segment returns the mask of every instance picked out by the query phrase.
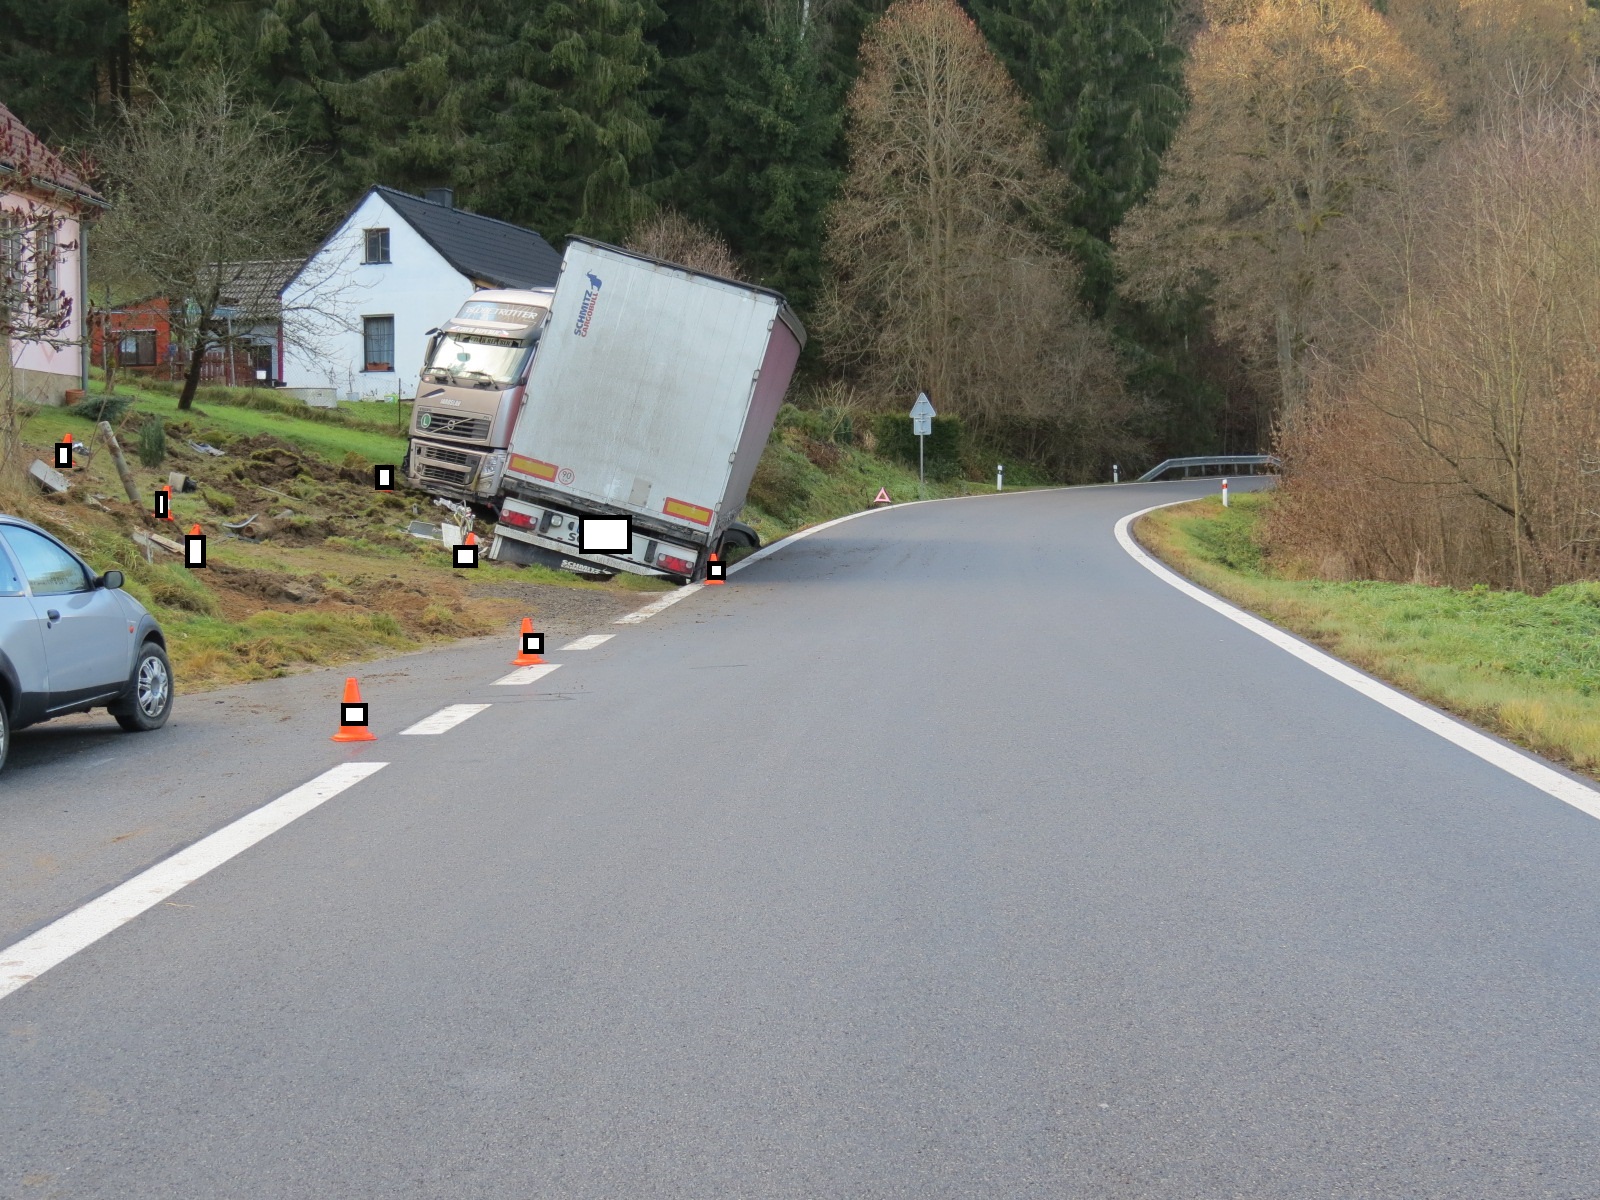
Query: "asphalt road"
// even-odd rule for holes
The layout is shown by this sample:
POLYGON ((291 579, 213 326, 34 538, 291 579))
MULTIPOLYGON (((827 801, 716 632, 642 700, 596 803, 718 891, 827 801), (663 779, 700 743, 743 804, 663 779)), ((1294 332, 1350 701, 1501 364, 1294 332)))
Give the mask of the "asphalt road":
MULTIPOLYGON (((1173 484, 1010 495, 894 509, 821 531, 615 636, 528 688, 491 687, 504 658, 473 647, 406 676, 405 721, 452 702, 492 705, 448 733, 341 746, 291 720, 253 728, 256 769, 228 762, 225 735, 193 738, 190 770, 218 795, 212 818, 253 808, 343 760, 390 764, 0 1001, 0 1197, 41 1197, 946 1197, 1161 1200, 1600 1197, 1600 823, 1446 743, 1168 587, 1126 556, 1111 533, 1123 513, 1210 488, 1173 484)), ((24 933, 120 879, 100 857, 57 876, 1 881, 4 920, 24 933)), ((137 773, 114 746, 61 766, 60 794, 135 821, 137 773)), ((10 791, 0 793, 0 839, 11 844, 10 791)), ((39 803, 29 836, 59 836, 39 803)))

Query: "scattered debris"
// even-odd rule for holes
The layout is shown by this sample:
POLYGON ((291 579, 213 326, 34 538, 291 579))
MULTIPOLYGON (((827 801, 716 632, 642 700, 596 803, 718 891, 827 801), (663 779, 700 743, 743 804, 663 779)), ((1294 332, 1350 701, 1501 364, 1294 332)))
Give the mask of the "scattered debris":
POLYGON ((184 548, 182 544, 158 534, 148 534, 150 541, 161 548, 176 554, 184 554, 184 548))
POLYGON ((198 486, 194 480, 182 472, 170 472, 168 478, 168 485, 172 491, 178 492, 191 493, 198 490, 198 486))
POLYGON ((265 539, 271 531, 271 527, 256 524, 259 514, 254 514, 239 522, 221 522, 226 532, 224 536, 228 538, 235 538, 256 544, 265 539))
POLYGON ((405 531, 415 537, 430 540, 441 540, 443 527, 418 520, 413 520, 405 531))
POLYGON ((42 460, 36 459, 30 467, 28 473, 46 491, 59 493, 68 491, 70 485, 65 476, 42 460))
POLYGON ((187 444, 195 450, 201 453, 222 458, 226 453, 206 443, 200 443, 191 441, 187 444))

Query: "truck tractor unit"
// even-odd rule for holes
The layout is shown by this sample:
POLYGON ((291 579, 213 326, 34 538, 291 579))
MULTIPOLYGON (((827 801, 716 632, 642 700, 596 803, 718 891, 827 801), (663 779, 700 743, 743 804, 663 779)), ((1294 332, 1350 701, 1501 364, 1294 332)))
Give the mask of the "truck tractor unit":
POLYGON ((414 404, 405 472, 408 483, 417 489, 494 512, 512 429, 523 403, 529 368, 549 319, 554 288, 523 290, 485 290, 475 293, 443 328, 432 330, 414 404))

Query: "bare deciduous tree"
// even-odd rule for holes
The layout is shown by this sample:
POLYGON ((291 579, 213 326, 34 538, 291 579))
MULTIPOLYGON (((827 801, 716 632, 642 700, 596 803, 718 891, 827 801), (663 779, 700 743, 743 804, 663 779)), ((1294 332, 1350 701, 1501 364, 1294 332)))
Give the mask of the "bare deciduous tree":
POLYGON ((724 239, 716 233, 670 209, 663 209, 639 224, 627 242, 628 249, 729 279, 747 281, 745 276, 724 239))
POLYGON ((1318 316, 1339 257, 1335 230, 1387 185, 1395 163, 1433 142, 1446 114, 1432 73, 1362 0, 1211 0, 1211 26, 1195 40, 1187 74, 1192 105, 1164 161, 1162 182, 1117 234, 1118 259, 1130 296, 1157 301, 1188 290, 1210 291, 1219 333, 1247 347, 1263 367, 1275 373, 1282 411, 1291 413, 1305 396, 1307 360, 1315 341, 1318 316))
MULTIPOLYGON (((260 264, 303 256, 335 221, 310 157, 284 137, 273 113, 243 102, 226 76, 202 77, 180 94, 120 108, 118 123, 102 140, 98 155, 111 208, 99 231, 94 267, 98 277, 124 290, 168 298, 175 342, 182 344, 188 356, 179 408, 192 405, 207 350, 228 344, 230 334, 218 312, 228 305, 256 315, 276 307, 278 295, 259 294, 275 276, 260 264)), ((329 304, 328 289, 301 287, 299 294, 329 304)))
POLYGON ((826 252, 832 276, 819 321, 834 359, 859 371, 874 393, 897 402, 928 390, 942 413, 961 416, 990 437, 1022 438, 1030 451, 1065 472, 1083 474, 1099 456, 1128 447, 1124 426, 1130 408, 1108 339, 1081 314, 1075 299, 1079 273, 1071 259, 1038 231, 1069 184, 1045 163, 1040 133, 1026 115, 1025 102, 969 17, 951 0, 896 0, 863 42, 861 75, 849 99, 851 168, 830 217, 826 252))
POLYGON ((1433 67, 1448 97, 1457 129, 1469 130, 1512 91, 1533 89, 1547 96, 1565 96, 1585 86, 1600 30, 1600 19, 1583 3, 1572 0, 1388 0, 1387 18, 1404 43, 1433 67))
POLYGON ((1383 578, 1427 577, 1455 584, 1482 582, 1535 590, 1594 575, 1600 566, 1600 479, 1591 472, 1600 441, 1600 98, 1596 97, 1500 111, 1488 126, 1442 155, 1370 232, 1366 261, 1400 281, 1402 292, 1368 351, 1321 389, 1306 420, 1289 425, 1282 445, 1289 471, 1271 533, 1276 543, 1316 559, 1336 556, 1358 574, 1383 578))

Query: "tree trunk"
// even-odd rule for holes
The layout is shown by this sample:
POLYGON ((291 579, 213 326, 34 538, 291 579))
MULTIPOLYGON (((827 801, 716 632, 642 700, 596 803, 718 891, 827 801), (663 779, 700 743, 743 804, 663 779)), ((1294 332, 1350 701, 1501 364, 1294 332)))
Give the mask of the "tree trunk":
POLYGON ((203 362, 207 347, 206 339, 202 336, 197 336, 185 375, 184 386, 179 399, 178 406, 179 411, 186 411, 191 408, 200 378, 203 362))

